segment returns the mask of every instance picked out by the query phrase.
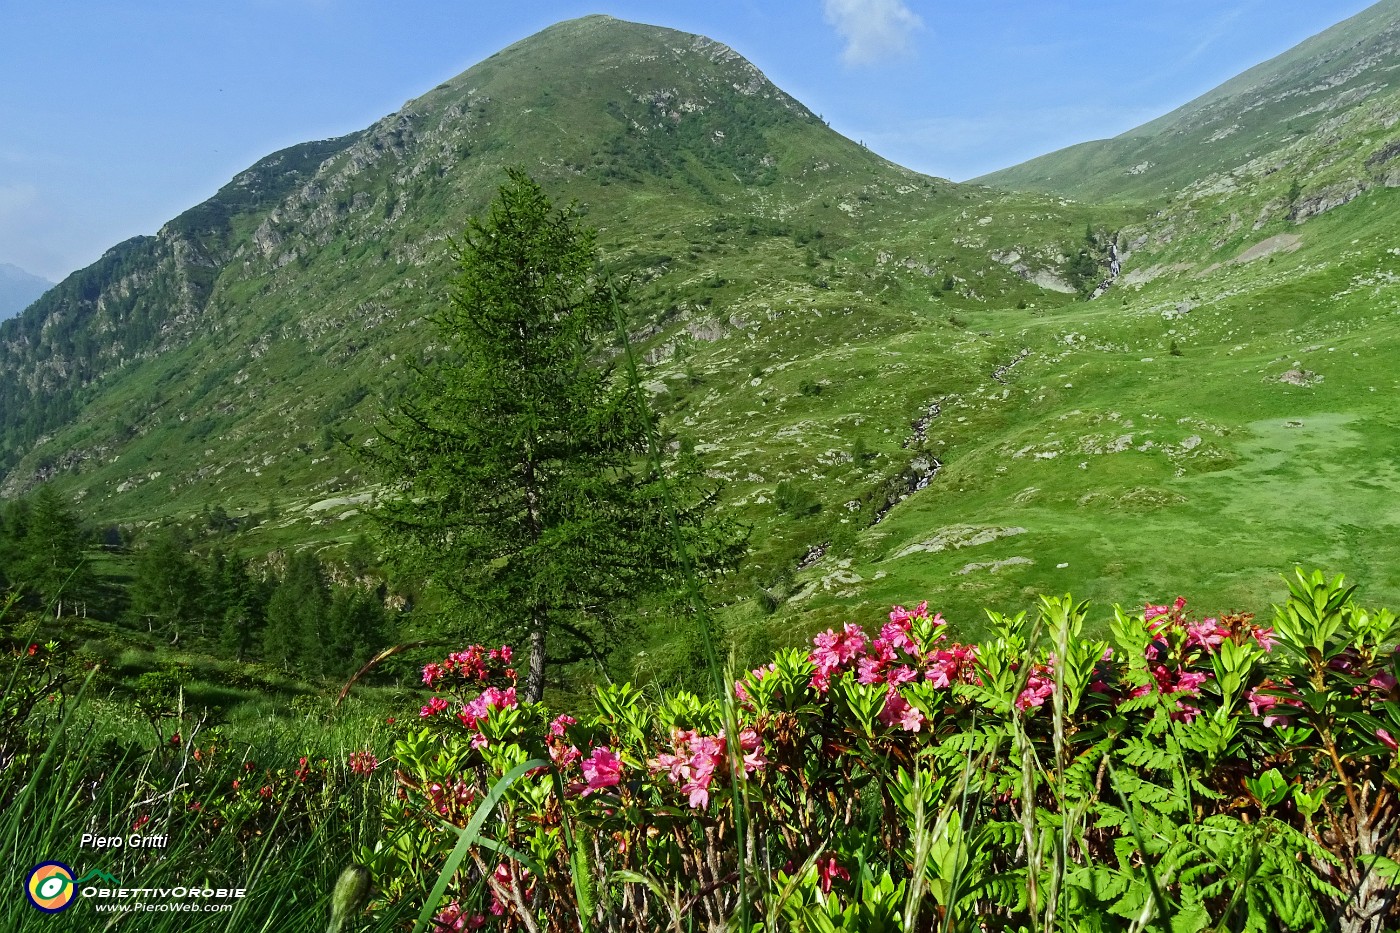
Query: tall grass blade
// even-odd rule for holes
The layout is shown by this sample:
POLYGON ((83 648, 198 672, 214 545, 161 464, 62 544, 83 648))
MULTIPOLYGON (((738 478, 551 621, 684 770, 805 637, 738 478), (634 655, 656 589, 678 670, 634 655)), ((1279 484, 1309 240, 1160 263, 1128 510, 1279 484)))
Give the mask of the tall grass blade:
POLYGON ((446 861, 443 868, 420 913, 414 928, 414 933, 428 933, 439 903, 452 879, 472 845, 477 844, 484 824, 491 815, 496 805, 514 781, 531 770, 550 767, 550 762, 542 759, 531 759, 514 767, 493 786, 467 826, 462 830, 458 841, 446 861))

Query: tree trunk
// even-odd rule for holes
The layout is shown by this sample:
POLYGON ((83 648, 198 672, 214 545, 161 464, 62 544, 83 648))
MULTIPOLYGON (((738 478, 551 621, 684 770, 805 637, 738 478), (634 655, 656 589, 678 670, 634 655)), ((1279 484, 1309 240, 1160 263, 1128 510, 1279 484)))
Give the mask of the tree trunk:
MULTIPOLYGON (((1341 933, 1384 933, 1391 908, 1396 898, 1396 890, 1374 866, 1352 864, 1350 873, 1351 892, 1336 922, 1336 929, 1341 933)), ((1367 818, 1358 828, 1357 854, 1363 856, 1376 853, 1393 856, 1394 852, 1386 852, 1389 833, 1378 824, 1391 822, 1383 817, 1375 822, 1367 818)))
POLYGON ((541 701, 544 687, 546 648, 546 635, 545 620, 542 613, 536 612, 533 617, 530 638, 529 666, 526 680, 524 701, 530 703, 537 703, 541 701))
MULTIPOLYGON (((537 604, 531 612, 530 647, 529 663, 524 700, 530 703, 539 703, 543 696, 546 656, 547 612, 537 604)), ((522 467, 522 483, 531 543, 537 544, 542 536, 543 524, 540 496, 535 469, 535 444, 533 436, 525 438, 522 467)), ((522 324, 522 343, 525 338, 522 324)))

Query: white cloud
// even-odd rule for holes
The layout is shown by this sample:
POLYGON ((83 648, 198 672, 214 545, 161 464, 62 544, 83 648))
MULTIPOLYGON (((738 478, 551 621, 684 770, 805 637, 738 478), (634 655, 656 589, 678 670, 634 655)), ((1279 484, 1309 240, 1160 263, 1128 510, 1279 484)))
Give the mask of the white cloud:
POLYGON ((842 59, 850 66, 874 64, 892 56, 908 54, 912 50, 911 35, 923 26, 922 20, 900 0, 824 0, 825 17, 846 43, 842 59))

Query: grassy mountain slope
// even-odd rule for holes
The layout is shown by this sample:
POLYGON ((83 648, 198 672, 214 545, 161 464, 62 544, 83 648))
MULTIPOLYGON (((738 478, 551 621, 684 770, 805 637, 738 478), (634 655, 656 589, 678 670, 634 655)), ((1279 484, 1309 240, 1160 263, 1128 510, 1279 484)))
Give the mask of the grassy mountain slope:
MULTIPOLYGON (((444 297, 452 234, 487 203, 507 164, 524 164, 558 200, 576 200, 614 267, 635 280, 634 335, 650 360, 677 365, 683 390, 661 373, 655 383, 659 403, 699 444, 711 444, 713 425, 693 421, 697 386, 730 399, 748 393, 762 415, 744 419, 772 436, 753 475, 803 461, 811 432, 842 433, 824 357, 785 350, 892 340, 916 328, 941 333, 958 367, 1000 353, 993 339, 966 334, 987 306, 1068 303, 1063 267, 1090 215, 1047 198, 965 189, 894 166, 834 132, 730 49, 700 37, 598 17, 565 23, 510 47, 353 137, 295 150, 296 165, 258 188, 267 196, 235 199, 248 186, 239 180, 153 237, 125 245, 69 281, 0 337, 6 353, 0 383, 10 395, 7 492, 53 477, 103 521, 139 522, 195 512, 214 501, 236 514, 259 515, 266 544, 346 533, 337 518, 353 512, 364 485, 336 436, 365 441, 376 413, 407 377, 407 360, 432 352, 423 319, 444 297), (681 360, 709 346, 724 348, 712 378, 681 360), (788 379, 809 405, 769 404, 788 379), (759 371, 776 371, 766 388, 752 385, 759 371)), ((863 493, 874 498, 909 465, 894 433, 928 404, 924 386, 880 390, 862 409, 873 448, 889 452, 863 493)), ((782 518, 757 515, 760 573, 786 564, 802 533, 777 531, 782 518)))
POLYGON ((1399 112, 1400 70, 1394 68, 1400 43, 1400 0, 1385 0, 1168 114, 1113 139, 1082 143, 979 178, 978 182, 1004 188, 1039 191, 1087 200, 1162 201, 1183 190, 1232 173, 1253 177, 1282 174, 1285 190, 1292 179, 1343 164, 1346 170, 1329 173, 1351 182, 1400 184, 1400 169, 1383 140, 1399 112), (1344 152, 1332 151, 1335 144, 1344 144, 1344 152))
MULTIPOLYGON (((348 539, 370 490, 336 437, 363 444, 414 360, 434 352, 423 317, 443 299, 452 235, 487 203, 506 165, 523 164, 557 200, 576 200, 614 268, 634 279, 631 332, 647 363, 647 388, 680 443, 693 444, 726 488, 725 504, 754 526, 754 557, 724 595, 737 631, 782 640, 895 601, 928 597, 965 628, 976 628, 980 605, 1014 606, 1039 590, 1148 600, 1187 594, 1212 607, 1257 609, 1278 593, 1277 574, 1295 562, 1341 568, 1365 580, 1377 601, 1400 598, 1394 375, 1385 362, 1400 352, 1396 189, 1386 187, 1389 92, 1376 92, 1287 138, 1249 170, 1208 168, 1166 199, 1104 206, 926 178, 891 164, 833 132, 730 49, 696 36, 596 16, 561 24, 509 48, 375 124, 261 185, 267 196, 205 207, 211 222, 123 246, 0 331, 7 494, 51 477, 101 520, 138 524, 218 504, 242 519, 247 550, 348 539), (1093 302, 1073 294, 1103 277, 1111 244, 1123 273, 1093 302), (143 337, 105 310, 121 301, 155 321, 143 337), (1327 191, 1365 169, 1370 182, 1345 199, 1327 191), (15 415, 9 397, 57 406, 15 415)), ((1294 85, 1266 74, 1272 97, 1296 102, 1317 75, 1301 64, 1294 85)), ((1390 74, 1400 60, 1380 51, 1370 75, 1390 74)))
POLYGON ((1122 273, 1095 299, 1050 315, 1006 316, 995 333, 1029 352, 1002 385, 984 375, 980 387, 951 397, 930 434, 945 432, 946 465, 935 489, 920 494, 859 540, 842 564, 814 567, 798 578, 798 594, 813 619, 835 619, 858 600, 873 609, 908 592, 910 579, 938 581, 938 601, 975 627, 981 604, 1015 604, 1035 593, 1069 590, 1090 598, 1159 600, 1184 593, 1209 608, 1258 610, 1278 588, 1277 573, 1293 564, 1325 566, 1367 576, 1371 599, 1392 599, 1400 590, 1392 541, 1400 525, 1400 477, 1392 467, 1400 442, 1393 401, 1400 386, 1388 361, 1400 357, 1400 46, 1400 3, 1384 2, 1149 125, 1104 143, 1089 143, 986 177, 986 183, 1120 205, 1132 218, 1114 234, 1122 273))

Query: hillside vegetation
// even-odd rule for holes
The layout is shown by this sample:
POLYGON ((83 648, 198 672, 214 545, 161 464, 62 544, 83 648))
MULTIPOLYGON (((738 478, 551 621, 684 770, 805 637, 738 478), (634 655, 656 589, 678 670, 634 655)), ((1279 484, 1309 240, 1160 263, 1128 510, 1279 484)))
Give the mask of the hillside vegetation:
MULTIPOLYGON (((147 930, 358 929, 931 931, 984 929, 1379 931, 1395 927, 1400 883, 1399 626, 1400 565, 1400 0, 1389 0, 1140 130, 960 186, 905 170, 840 136, 731 49, 698 36, 596 16, 560 24, 504 50, 361 132, 275 152, 157 232, 116 246, 0 329, 0 836, 15 850, 154 887, 207 884, 230 909, 152 915, 147 930), (97 824, 170 838, 171 848, 77 852, 97 824), (386 562, 368 513, 398 513, 401 560, 386 562), (545 629, 591 643, 594 622, 602 649, 545 660, 545 629), (568 257, 551 290, 520 287, 548 255, 568 257), (700 592, 705 570, 725 568, 748 528, 739 568, 700 592), (540 220, 525 237, 503 216, 524 202, 540 220), (567 232, 568 251, 534 246, 539 231, 567 232), (508 364, 544 345, 543 367, 508 364)), ((74 897, 53 861, 32 868, 24 888, 40 910, 74 897)), ((17 897, 0 902, 3 929, 52 928, 50 918, 17 897)))
MULTIPOLYGON (((423 322, 444 303, 451 238, 482 208, 510 165, 524 166, 557 201, 575 200, 615 275, 631 277, 630 338, 645 362, 645 385, 678 449, 693 450, 725 488, 724 509, 753 527, 750 559, 721 596, 735 631, 782 640, 911 591, 936 591, 954 623, 976 629, 982 604, 1049 589, 1134 598, 1187 589, 1224 606, 1257 607, 1295 561, 1358 571, 1377 600, 1400 597, 1393 359, 1397 351, 1396 230, 1396 4, 1389 1, 1125 139, 1162 155, 1102 149, 1103 176, 1146 184, 1080 190, 1080 163, 1045 162, 1040 195, 952 183, 911 173, 842 138, 727 47, 697 36, 595 16, 558 25, 499 53, 360 133, 274 154, 154 236, 121 245, 0 330, 0 454, 7 496, 51 480, 96 521, 129 527, 196 516, 210 502, 227 510, 249 555, 293 545, 350 542, 375 491, 345 447, 369 443, 375 419, 400 396, 414 362, 437 354, 423 322), (1143 158, 1171 172, 1133 172, 1143 158)), ((1028 185, 1029 175, 1002 174, 988 181, 1028 185)))

